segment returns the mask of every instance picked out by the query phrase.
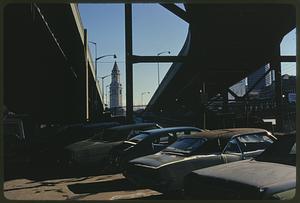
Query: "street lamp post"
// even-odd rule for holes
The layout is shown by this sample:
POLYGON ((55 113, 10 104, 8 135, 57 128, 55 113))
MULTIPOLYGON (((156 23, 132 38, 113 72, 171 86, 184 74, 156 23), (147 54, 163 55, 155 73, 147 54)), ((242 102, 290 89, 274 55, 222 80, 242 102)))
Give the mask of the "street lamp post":
POLYGON ((106 85, 106 94, 105 92, 106 98, 106 103, 108 107, 108 87, 110 87, 110 85, 106 85))
MULTIPOLYGON (((158 75, 158 87, 160 83, 160 75, 159 66, 159 62, 157 63, 158 75)), ((170 54, 172 52, 168 51, 164 51, 157 54, 157 56, 158 56, 162 54, 166 53, 170 54)))
MULTIPOLYGON (((98 57, 97 56, 97 44, 98 43, 91 41, 88 42, 91 43, 95 45, 95 63, 94 61, 95 65, 95 76, 97 83, 98 81, 98 76, 97 71, 98 67, 97 65, 97 61, 105 57, 107 57, 112 56, 114 59, 117 58, 116 54, 111 54, 105 55, 98 57)), ((107 75, 102 77, 101 76, 102 82, 102 97, 104 100, 104 79, 109 76, 111 75, 107 75)))
POLYGON ((104 98, 104 79, 112 75, 110 73, 109 75, 103 76, 101 77, 102 85, 102 98, 104 98))
POLYGON ((100 59, 105 57, 112 56, 113 58, 117 58, 116 54, 102 55, 104 56, 97 57, 97 43, 92 41, 89 41, 89 43, 91 43, 95 45, 95 63, 94 61, 95 65, 95 75, 96 81, 98 77, 97 72, 97 68, 98 70, 97 65, 97 61, 100 60, 100 59))
MULTIPOLYGON (((98 57, 95 59, 95 63, 97 64, 97 61, 105 57, 112 56, 113 58, 117 58, 118 57, 114 54, 109 54, 111 55, 105 55, 98 57)), ((102 98, 104 98, 104 86, 103 82, 104 78, 108 77, 109 76, 111 75, 109 75, 101 77, 102 81, 102 88, 101 86, 102 90, 102 98)), ((97 82, 98 81, 97 72, 96 70, 95 73, 97 82)), ((97 68, 96 69, 97 71, 97 68)))
POLYGON ((97 79, 97 59, 96 61, 97 57, 97 43, 92 41, 89 41, 89 43, 91 43, 95 45, 95 59, 94 63, 95 67, 95 76, 97 79))
POLYGON ((143 106, 143 95, 148 94, 150 94, 150 92, 142 92, 141 95, 141 106, 143 106))

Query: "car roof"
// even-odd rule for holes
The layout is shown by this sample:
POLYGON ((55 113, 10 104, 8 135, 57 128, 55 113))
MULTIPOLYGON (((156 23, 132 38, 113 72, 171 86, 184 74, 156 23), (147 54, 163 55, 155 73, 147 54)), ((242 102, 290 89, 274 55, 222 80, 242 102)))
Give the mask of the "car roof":
POLYGON ((97 123, 79 123, 71 124, 64 126, 62 126, 62 130, 64 130, 76 128, 91 128, 104 127, 108 126, 108 128, 111 124, 111 127, 118 125, 120 125, 120 123, 116 122, 101 122, 97 123))
POLYGON ((113 130, 120 130, 135 129, 144 127, 153 126, 157 126, 157 124, 155 123, 140 123, 136 124, 131 124, 116 126, 108 129, 113 130))
POLYGON ((92 128, 96 127, 94 128, 100 127, 113 126, 111 127, 118 125, 120 125, 120 123, 116 122, 103 122, 99 123, 90 123, 83 126, 85 128, 92 128))
POLYGON ((169 127, 165 128, 153 129, 141 132, 142 133, 148 133, 153 134, 167 132, 175 132, 181 130, 190 130, 201 131, 201 129, 195 127, 185 126, 179 126, 175 127, 169 127))
POLYGON ((267 132, 266 130, 257 128, 232 128, 230 129, 221 129, 206 131, 201 132, 191 135, 183 136, 186 137, 204 137, 208 139, 212 139, 221 138, 227 139, 236 136, 246 134, 256 133, 260 133, 267 132))

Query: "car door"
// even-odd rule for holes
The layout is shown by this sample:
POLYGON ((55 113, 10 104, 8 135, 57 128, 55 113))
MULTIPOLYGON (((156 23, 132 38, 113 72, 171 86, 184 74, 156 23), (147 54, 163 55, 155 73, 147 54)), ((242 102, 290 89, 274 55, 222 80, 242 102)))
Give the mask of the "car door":
POLYGON ((222 157, 224 161, 224 163, 227 163, 240 160, 242 159, 242 152, 238 142, 237 138, 234 138, 229 140, 222 153, 222 157))
POLYGON ((255 157, 262 153, 267 147, 273 143, 273 140, 268 137, 265 133, 253 133, 255 134, 250 134, 242 135, 236 138, 238 142, 242 152, 243 159, 247 159, 255 157))
POLYGON ((192 162, 192 169, 194 170, 198 169, 212 166, 225 163, 225 162, 222 156, 220 147, 220 143, 219 139, 211 139, 206 142, 195 151, 191 157, 190 162, 191 164, 192 162))
POLYGON ((170 137, 175 136, 170 133, 163 133, 157 136, 152 140, 152 144, 153 152, 154 153, 158 152, 162 150, 168 146, 169 146, 169 143, 170 137))

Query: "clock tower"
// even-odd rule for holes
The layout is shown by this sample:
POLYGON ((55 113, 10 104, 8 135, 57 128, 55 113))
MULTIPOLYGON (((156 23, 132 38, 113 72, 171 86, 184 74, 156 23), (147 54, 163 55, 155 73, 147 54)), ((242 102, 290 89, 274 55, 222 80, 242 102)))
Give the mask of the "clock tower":
POLYGON ((116 62, 115 61, 112 71, 111 76, 110 93, 110 108, 122 107, 122 86, 120 82, 120 71, 116 62))

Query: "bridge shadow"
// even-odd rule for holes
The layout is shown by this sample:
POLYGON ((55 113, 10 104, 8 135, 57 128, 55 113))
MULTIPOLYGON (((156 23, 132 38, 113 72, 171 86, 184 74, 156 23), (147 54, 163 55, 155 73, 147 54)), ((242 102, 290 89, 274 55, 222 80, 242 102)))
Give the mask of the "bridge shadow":
POLYGON ((92 183, 80 183, 72 184, 67 186, 69 190, 76 194, 85 194, 87 193, 92 194, 104 192, 126 191, 130 191, 140 189, 145 189, 140 187, 139 187, 129 182, 127 179, 123 178, 121 179, 119 179, 104 181, 92 183))
POLYGON ((160 194, 156 195, 154 195, 143 197, 133 198, 130 200, 185 200, 186 198, 181 194, 160 194))
POLYGON ((81 168, 77 169, 67 168, 63 168, 53 165, 37 165, 27 166, 17 165, 19 166, 9 167, 5 167, 4 170, 4 181, 6 181, 23 178, 35 181, 41 181, 57 179, 72 178, 82 178, 90 176, 107 175, 113 175, 114 173, 108 171, 103 169, 95 168, 81 168))

